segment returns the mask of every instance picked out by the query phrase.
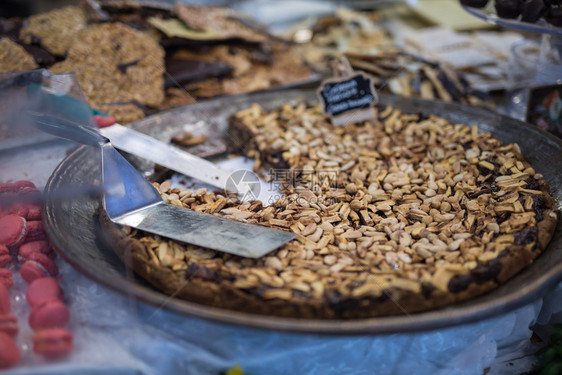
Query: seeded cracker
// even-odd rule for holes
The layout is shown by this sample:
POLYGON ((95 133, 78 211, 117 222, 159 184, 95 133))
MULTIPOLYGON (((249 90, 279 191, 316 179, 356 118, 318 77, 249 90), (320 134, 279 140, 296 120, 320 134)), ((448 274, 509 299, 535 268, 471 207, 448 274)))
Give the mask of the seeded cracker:
POLYGON ((158 106, 164 99, 163 83, 164 63, 164 51, 152 38, 121 23, 93 25, 80 32, 66 59, 50 68, 51 72, 56 74, 75 72, 88 100, 90 105, 97 109, 103 104, 121 104, 133 102, 143 105, 158 106))
POLYGON ((300 81, 303 81, 310 76, 310 68, 300 62, 301 58, 295 49, 279 44, 273 47, 273 60, 270 65, 260 64, 255 66, 249 73, 237 79, 227 79, 223 80, 223 88, 225 93, 229 95, 233 95, 251 91, 255 91, 292 83, 294 84, 300 81))
POLYGON ((13 42, 7 38, 0 38, 0 73, 1 73, 31 70, 38 67, 32 56, 27 53, 21 46, 13 42))
POLYGON ((213 31, 218 33, 223 39, 232 38, 236 38, 256 43, 267 42, 270 37, 252 28, 246 26, 241 22, 233 18, 241 18, 248 17, 243 14, 223 7, 214 7, 176 3, 174 7, 174 12, 186 25, 192 29, 200 31, 213 31))
POLYGON ((230 65, 234 68, 233 76, 220 79, 213 78, 191 83, 185 85, 186 90, 194 96, 204 98, 227 94, 234 95, 253 91, 262 90, 281 85, 294 84, 305 80, 310 77, 311 71, 309 67, 302 62, 297 50, 290 46, 277 42, 270 43, 271 51, 271 62, 259 62, 253 61, 251 54, 241 48, 220 46, 212 48, 208 51, 197 52, 191 51, 181 51, 176 54, 180 58, 195 58, 207 61, 223 61, 230 65))
POLYGON ((31 16, 28 21, 30 23, 20 31, 20 38, 24 43, 31 44, 38 38, 40 45, 48 51, 56 55, 64 55, 72 45, 79 31, 86 27, 86 19, 82 10, 76 6, 67 6, 50 12, 31 16))

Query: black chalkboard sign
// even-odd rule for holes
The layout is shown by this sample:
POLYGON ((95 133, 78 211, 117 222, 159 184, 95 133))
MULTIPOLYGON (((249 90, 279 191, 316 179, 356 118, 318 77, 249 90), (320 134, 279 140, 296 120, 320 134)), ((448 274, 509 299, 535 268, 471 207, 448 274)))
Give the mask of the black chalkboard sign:
POLYGON ((330 80, 325 81, 323 85, 318 92, 324 108, 324 111, 332 116, 338 116, 350 111, 367 109, 373 107, 377 100, 372 78, 363 73, 358 73, 347 77, 330 80))

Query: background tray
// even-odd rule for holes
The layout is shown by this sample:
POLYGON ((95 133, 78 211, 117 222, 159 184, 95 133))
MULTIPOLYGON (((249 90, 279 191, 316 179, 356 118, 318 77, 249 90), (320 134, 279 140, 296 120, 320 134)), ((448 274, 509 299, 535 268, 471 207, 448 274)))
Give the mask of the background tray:
MULTIPOLYGON (((44 220, 47 232, 58 252, 77 269, 100 284, 135 298, 139 301, 178 313, 233 324, 257 328, 313 333, 348 334, 398 333, 434 329, 466 323, 502 314, 533 301, 541 296, 562 279, 562 241, 559 220, 556 232, 549 246, 535 262, 505 284, 485 295, 441 309, 408 315, 351 320, 324 320, 281 318, 239 312, 215 308, 172 298, 157 291, 129 273, 105 241, 97 225, 96 211, 100 201, 86 198, 56 204, 47 203, 44 208, 44 220)), ((436 114, 455 122, 470 125, 478 125, 481 130, 489 131, 505 143, 517 142, 526 158, 538 172, 544 174, 558 202, 562 202, 562 175, 559 170, 562 160, 562 144, 560 140, 527 124, 497 114, 488 110, 438 102, 381 95, 379 102, 392 105, 406 112, 436 114)), ((133 123, 131 127, 166 141, 182 130, 187 123, 205 133, 214 141, 205 146, 200 153, 206 154, 227 151, 224 133, 229 115, 256 102, 267 108, 275 107, 287 101, 302 99, 316 101, 315 91, 291 91, 263 93, 208 101, 180 108, 133 123)), ((90 184, 100 176, 95 149, 81 147, 64 160, 56 169, 47 184, 46 192, 68 184, 90 184)))
POLYGON ((519 20, 520 16, 515 19, 510 19, 499 17, 493 5, 494 1, 490 1, 485 8, 480 9, 467 6, 461 5, 466 11, 475 16, 490 23, 500 26, 530 32, 545 33, 555 35, 562 35, 562 28, 552 25, 541 18, 535 23, 524 22, 519 20))

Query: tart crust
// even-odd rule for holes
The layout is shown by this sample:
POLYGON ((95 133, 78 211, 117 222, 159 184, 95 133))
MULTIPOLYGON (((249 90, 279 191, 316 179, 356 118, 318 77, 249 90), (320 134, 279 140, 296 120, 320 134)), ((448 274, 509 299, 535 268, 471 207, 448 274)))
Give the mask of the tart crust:
MULTIPOLYGON (((193 193, 170 188, 170 183, 154 184, 168 203, 222 216, 295 232, 299 237, 263 259, 251 260, 178 243, 113 224, 102 210, 100 221, 109 241, 120 258, 157 289, 175 297, 211 306, 253 313, 287 317, 327 319, 348 319, 412 313, 445 306, 477 296, 496 288, 532 262, 548 245, 556 226, 556 205, 546 181, 525 162, 516 145, 504 145, 490 135, 437 117, 405 114, 389 107, 375 109, 378 120, 371 124, 353 124, 330 130, 318 107, 301 104, 268 112, 256 106, 232 116, 231 129, 249 154, 257 160, 257 166, 270 165, 300 173, 300 178, 282 185, 284 197, 266 209, 256 202, 243 204, 222 194, 199 189, 193 193), (458 131, 464 144, 450 145, 451 152, 434 164, 446 165, 456 155, 466 155, 462 171, 471 176, 455 181, 449 172, 460 172, 454 162, 438 179, 428 178, 416 183, 416 173, 409 174, 410 184, 384 185, 388 177, 396 168, 391 167, 375 186, 365 186, 370 177, 362 175, 359 166, 344 173, 343 188, 329 186, 317 195, 318 199, 335 191, 341 193, 332 204, 338 209, 353 201, 377 203, 377 194, 392 198, 391 207, 374 206, 365 213, 359 208, 337 221, 327 205, 317 209, 318 223, 299 219, 299 213, 311 211, 312 198, 300 206, 294 195, 304 198, 302 171, 313 158, 294 158, 289 146, 274 142, 301 126, 302 118, 315 122, 315 128, 333 132, 348 141, 346 134, 363 134, 371 128, 377 136, 373 158, 386 163, 405 162, 405 154, 415 160, 414 152, 394 149, 382 138, 414 131, 411 145, 415 145, 416 127, 441 127, 443 137, 458 131), (353 242, 357 233, 367 234, 365 217, 373 219, 370 225, 384 240, 361 250, 361 241, 353 242), (336 235, 329 236, 329 224, 319 238, 306 227, 313 224, 318 226, 331 220, 336 235), (431 206, 432 196, 450 196, 452 204, 431 206), (403 129, 391 129, 389 121, 403 121, 403 129), (414 193, 399 195, 396 186, 413 189, 414 193), (438 182, 438 190, 429 192, 428 181, 438 182), (331 242, 314 247, 327 236, 331 242), (417 199, 421 204, 402 207, 417 199), (422 218, 425 209, 432 220, 422 218)), ((435 151, 424 148, 419 157, 423 159, 435 151)), ((429 143, 447 145, 431 138, 429 143)), ((352 145, 359 150, 366 145, 352 145)))

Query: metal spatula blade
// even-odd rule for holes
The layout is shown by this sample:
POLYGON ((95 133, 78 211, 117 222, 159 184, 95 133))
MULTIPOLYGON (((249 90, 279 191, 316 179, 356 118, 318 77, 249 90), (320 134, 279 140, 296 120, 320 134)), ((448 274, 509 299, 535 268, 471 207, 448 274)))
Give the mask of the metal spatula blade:
POLYGON ((235 221, 197 212, 183 208, 159 202, 159 203, 128 213, 117 218, 109 218, 114 222, 136 228, 180 241, 249 258, 259 258, 295 238, 294 234, 264 227, 235 221))
POLYGON ((258 258, 277 248, 295 238, 294 234, 251 224, 243 223, 166 204, 150 183, 114 149, 109 140, 90 128, 49 115, 33 113, 35 124, 39 129, 48 133, 84 144, 101 147, 104 191, 104 207, 110 219, 114 222, 180 241, 245 257, 258 258))

